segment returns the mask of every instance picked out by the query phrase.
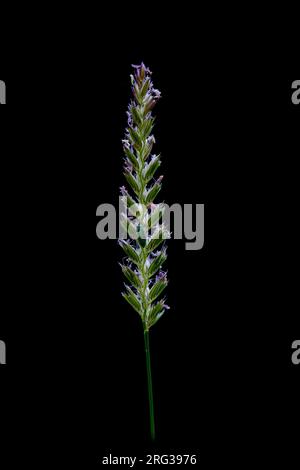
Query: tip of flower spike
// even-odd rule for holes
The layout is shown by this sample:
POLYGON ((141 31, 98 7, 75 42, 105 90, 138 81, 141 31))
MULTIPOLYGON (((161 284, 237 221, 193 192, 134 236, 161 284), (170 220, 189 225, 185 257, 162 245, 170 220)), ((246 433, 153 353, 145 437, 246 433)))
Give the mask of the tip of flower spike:
POLYGON ((146 73, 152 74, 151 73, 151 72, 149 68, 145 66, 145 65, 142 61, 142 63, 138 65, 132 64, 131 65, 134 69, 138 71, 142 70, 146 73))
POLYGON ((151 73, 150 69, 145 66, 143 62, 139 65, 136 65, 132 64, 132 66, 135 70, 135 78, 139 84, 141 84, 147 75, 151 75, 151 73))

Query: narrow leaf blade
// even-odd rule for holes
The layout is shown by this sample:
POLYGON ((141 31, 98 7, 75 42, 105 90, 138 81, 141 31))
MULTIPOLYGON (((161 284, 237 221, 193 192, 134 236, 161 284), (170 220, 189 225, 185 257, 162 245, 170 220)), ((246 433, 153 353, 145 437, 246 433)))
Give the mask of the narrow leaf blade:
POLYGON ((124 175, 127 181, 137 196, 139 196, 139 193, 140 191, 138 183, 135 177, 129 172, 125 172, 124 175))
POLYGON ((158 280, 151 289, 149 294, 149 298, 152 303, 158 297, 159 297, 166 287, 167 285, 168 284, 166 279, 161 279, 163 280, 158 280))
POLYGON ((129 243, 125 241, 120 241, 120 245, 129 259, 135 263, 137 265, 138 265, 140 261, 139 256, 135 249, 129 243))
POLYGON ((146 198, 146 204, 148 204, 152 203, 160 191, 161 189, 161 184, 157 183, 155 183, 150 189, 147 193, 146 198))
POLYGON ((160 156, 155 156, 150 162, 147 166, 144 171, 144 176, 146 184, 147 183, 151 180, 156 172, 160 166, 161 165, 160 156))
POLYGON ((148 270, 148 275, 150 279, 160 268, 161 268, 163 263, 165 262, 167 258, 166 251, 164 250, 155 258, 154 258, 148 270))
POLYGON ((123 292, 122 295, 125 299, 134 309, 137 313, 142 316, 142 307, 139 300, 135 294, 130 287, 126 286, 127 290, 127 292, 123 292))

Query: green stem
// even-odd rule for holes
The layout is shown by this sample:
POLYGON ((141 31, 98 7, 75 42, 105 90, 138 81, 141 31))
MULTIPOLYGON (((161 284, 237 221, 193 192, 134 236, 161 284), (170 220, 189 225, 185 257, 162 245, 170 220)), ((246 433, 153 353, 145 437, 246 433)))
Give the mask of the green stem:
POLYGON ((150 430, 151 438, 154 442, 155 438, 155 426, 154 409, 153 392, 152 383, 151 366, 150 353, 149 336, 149 332, 148 330, 144 330, 145 351, 146 355, 147 376, 148 380, 148 393, 149 401, 150 423, 150 430))

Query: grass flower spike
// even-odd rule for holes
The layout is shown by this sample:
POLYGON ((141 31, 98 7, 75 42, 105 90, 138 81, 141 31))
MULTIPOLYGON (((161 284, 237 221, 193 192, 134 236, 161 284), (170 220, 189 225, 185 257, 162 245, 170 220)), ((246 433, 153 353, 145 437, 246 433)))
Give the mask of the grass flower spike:
POLYGON ((141 317, 144 333, 149 398, 150 418, 150 430, 152 439, 155 439, 155 430, 154 411, 149 343, 149 330, 162 316, 169 308, 161 297, 168 283, 166 272, 161 269, 167 258, 165 241, 169 236, 169 232, 161 221, 165 205, 154 203, 161 189, 162 176, 155 177, 161 163, 160 155, 152 154, 155 139, 152 133, 154 122, 152 111, 156 103, 161 96, 160 92, 153 87, 150 70, 143 64, 133 67, 135 72, 131 76, 132 92, 133 96, 127 110, 128 124, 123 142, 124 156, 124 175, 128 185, 128 190, 125 186, 121 187, 122 199, 127 209, 122 215, 121 219, 122 225, 129 237, 119 242, 126 255, 125 260, 121 266, 124 275, 127 281, 123 295, 126 300, 141 317))

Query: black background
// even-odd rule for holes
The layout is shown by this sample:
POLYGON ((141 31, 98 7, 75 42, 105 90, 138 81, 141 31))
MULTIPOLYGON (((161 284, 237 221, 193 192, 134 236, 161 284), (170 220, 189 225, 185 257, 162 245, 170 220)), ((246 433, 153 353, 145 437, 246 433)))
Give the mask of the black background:
POLYGON ((10 59, 0 78, 6 80, 8 103, 1 116, 2 137, 5 143, 2 178, 2 208, 6 223, 3 230, 4 271, 1 337, 7 344, 7 365, 0 368, 4 431, 2 457, 40 464, 50 462, 70 464, 82 457, 86 468, 94 468, 104 454, 133 455, 154 452, 197 453, 204 467, 218 463, 240 465, 249 462, 292 461, 296 455, 297 425, 299 421, 297 377, 300 371, 291 362, 291 343, 298 337, 295 268, 299 254, 297 244, 297 132, 300 109, 291 103, 291 80, 282 77, 264 53, 249 42, 241 52, 221 42, 209 48, 199 35, 189 42, 160 30, 137 45, 136 38, 101 41, 90 31, 84 43, 68 44, 53 53, 51 45, 41 53, 36 45, 28 56, 20 44, 14 60, 10 59), (162 152, 164 181, 161 197, 166 203, 205 203, 205 246, 198 252, 185 250, 184 241, 169 241, 167 269, 169 274, 168 301, 171 309, 150 332, 158 438, 154 446, 149 443, 145 364, 142 329, 138 316, 121 300, 122 278, 118 264, 122 255, 115 240, 99 241, 95 234, 91 216, 101 202, 117 204, 122 178, 122 140, 126 123, 126 109, 130 94, 130 64, 142 61, 152 69, 154 85, 163 92, 156 110, 156 151, 162 152))

